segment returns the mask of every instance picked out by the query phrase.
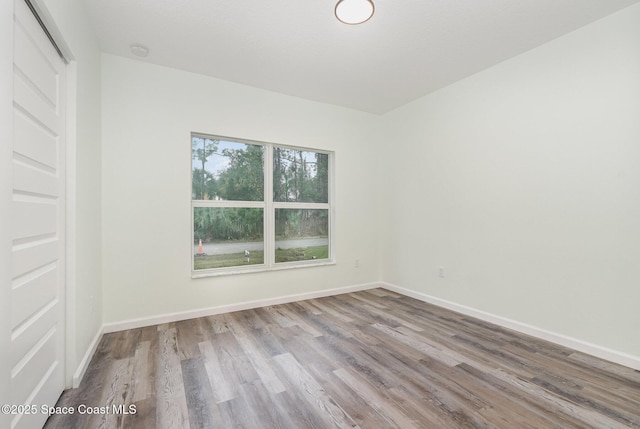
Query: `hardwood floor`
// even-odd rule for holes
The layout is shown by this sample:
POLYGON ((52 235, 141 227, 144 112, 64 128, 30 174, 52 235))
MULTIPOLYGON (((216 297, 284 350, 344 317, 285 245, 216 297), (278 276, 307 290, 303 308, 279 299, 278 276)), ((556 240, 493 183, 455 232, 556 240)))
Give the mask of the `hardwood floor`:
POLYGON ((108 334, 104 336, 79 388, 65 392, 57 405, 74 407, 76 414, 51 416, 46 428, 403 428, 640 428, 640 372, 381 289, 367 291, 231 313, 108 334), (79 414, 80 407, 107 407, 108 414, 79 414), (116 407, 134 405, 136 414, 124 414, 116 407))

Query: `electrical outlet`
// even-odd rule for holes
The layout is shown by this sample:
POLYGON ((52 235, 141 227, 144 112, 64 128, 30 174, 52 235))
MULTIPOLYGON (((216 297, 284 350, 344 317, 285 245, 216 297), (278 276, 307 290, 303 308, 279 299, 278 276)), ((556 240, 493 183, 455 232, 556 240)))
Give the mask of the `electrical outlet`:
POLYGON ((438 277, 443 278, 445 278, 445 268, 441 266, 438 270, 438 277))
POLYGON ((356 257, 355 262, 354 264, 355 268, 359 268, 360 266, 360 260, 357 258, 356 257))

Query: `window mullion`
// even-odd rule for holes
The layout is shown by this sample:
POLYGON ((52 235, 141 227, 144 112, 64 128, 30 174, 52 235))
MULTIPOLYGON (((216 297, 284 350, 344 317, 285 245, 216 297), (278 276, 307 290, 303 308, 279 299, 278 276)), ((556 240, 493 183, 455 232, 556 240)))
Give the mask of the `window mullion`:
POLYGON ((326 210, 330 209, 330 203, 312 203, 290 202, 274 202, 273 207, 277 209, 301 209, 305 210, 322 209, 326 210))
POLYGON ((264 164, 264 203, 265 207, 264 212, 264 256, 264 260, 266 267, 272 267, 275 263, 275 256, 274 252, 275 246, 275 212, 273 200, 273 146, 269 144, 265 145, 264 164))
POLYGON ((217 207, 240 208, 264 208, 265 206, 264 201, 243 201, 221 200, 192 200, 192 207, 217 207))

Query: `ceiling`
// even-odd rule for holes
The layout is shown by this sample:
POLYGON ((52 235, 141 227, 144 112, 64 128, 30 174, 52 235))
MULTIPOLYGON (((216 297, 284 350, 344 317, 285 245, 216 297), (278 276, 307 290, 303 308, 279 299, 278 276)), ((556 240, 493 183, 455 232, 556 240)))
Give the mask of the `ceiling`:
POLYGON ((281 93, 378 114, 384 113, 463 78, 542 44, 632 4, 640 0, 374 0, 376 11, 372 19, 364 24, 353 26, 340 23, 333 14, 336 0, 85 0, 102 49, 108 53, 136 59, 128 47, 134 43, 146 45, 151 52, 143 61, 198 73, 281 93))

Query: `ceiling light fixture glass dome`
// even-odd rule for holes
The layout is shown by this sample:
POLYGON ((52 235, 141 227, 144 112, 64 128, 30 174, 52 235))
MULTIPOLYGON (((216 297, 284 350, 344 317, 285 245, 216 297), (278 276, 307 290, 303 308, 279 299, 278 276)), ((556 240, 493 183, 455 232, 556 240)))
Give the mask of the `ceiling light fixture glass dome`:
POLYGON ((346 24, 354 25, 356 24, 360 24, 369 20, 373 16, 375 8, 373 2, 370 0, 339 0, 335 7, 335 14, 338 20, 346 24))

